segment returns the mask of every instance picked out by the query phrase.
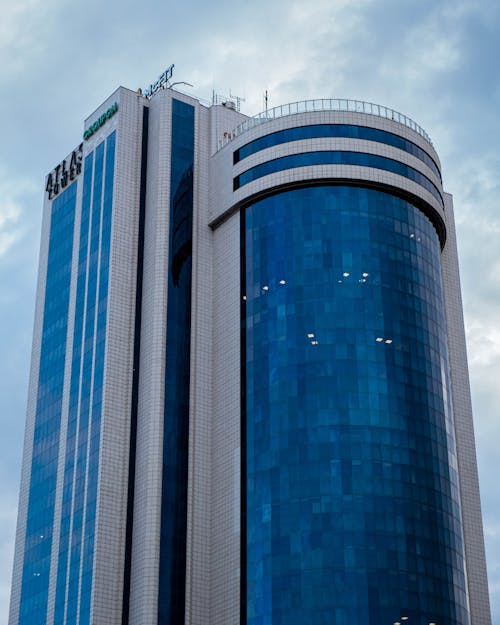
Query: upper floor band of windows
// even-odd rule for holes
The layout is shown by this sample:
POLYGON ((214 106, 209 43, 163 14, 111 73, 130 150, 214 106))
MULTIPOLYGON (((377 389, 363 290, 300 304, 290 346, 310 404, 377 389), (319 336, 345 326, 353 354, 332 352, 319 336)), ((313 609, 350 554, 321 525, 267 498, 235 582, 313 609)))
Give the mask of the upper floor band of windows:
POLYGON ((426 164, 441 181, 441 174, 438 166, 432 157, 418 145, 396 134, 371 127, 347 124, 315 124, 290 128, 274 132, 260 137, 238 148, 233 154, 233 160, 234 164, 255 153, 264 149, 292 141, 317 138, 328 138, 337 137, 367 140, 389 145, 411 154, 426 164))
POLYGON ((329 164, 363 166, 388 171, 405 177, 415 182, 427 190, 437 199, 441 206, 444 206, 443 198, 439 190, 433 182, 417 170, 401 162, 382 156, 367 153, 346 151, 317 151, 290 155, 268 161, 255 166, 241 173, 233 179, 233 191, 263 176, 280 171, 299 167, 329 164))

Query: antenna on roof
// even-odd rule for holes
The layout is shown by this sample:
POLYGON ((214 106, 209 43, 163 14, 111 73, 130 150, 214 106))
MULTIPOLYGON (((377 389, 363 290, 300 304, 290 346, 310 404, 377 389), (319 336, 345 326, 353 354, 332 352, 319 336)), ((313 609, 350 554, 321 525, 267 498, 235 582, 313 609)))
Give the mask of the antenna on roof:
POLYGON ((239 112, 240 110, 240 103, 245 101, 245 99, 241 97, 233 95, 230 90, 229 96, 220 95, 215 93, 215 90, 213 90, 212 97, 212 105, 222 105, 226 107, 226 108, 230 108, 239 112))
POLYGON ((267 89, 265 90, 264 99, 265 111, 267 115, 268 107, 268 91, 267 89))
POLYGON ((240 111, 240 106, 241 102, 245 102, 245 98, 233 95, 230 89, 230 92, 229 97, 235 101, 236 103, 236 109, 239 113, 240 111))

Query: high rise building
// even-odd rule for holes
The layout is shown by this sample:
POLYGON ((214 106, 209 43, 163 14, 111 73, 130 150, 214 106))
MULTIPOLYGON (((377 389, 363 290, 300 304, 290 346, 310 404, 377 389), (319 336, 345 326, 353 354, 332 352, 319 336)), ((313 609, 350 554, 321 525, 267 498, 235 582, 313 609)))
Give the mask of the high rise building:
POLYGON ((249 119, 230 101, 208 106, 169 87, 170 70, 144 94, 119 87, 85 122, 82 143, 47 175, 31 376, 9 625, 184 625, 491 625, 451 195, 443 192, 439 158, 428 136, 414 121, 385 107, 351 100, 315 100, 285 105, 249 119))

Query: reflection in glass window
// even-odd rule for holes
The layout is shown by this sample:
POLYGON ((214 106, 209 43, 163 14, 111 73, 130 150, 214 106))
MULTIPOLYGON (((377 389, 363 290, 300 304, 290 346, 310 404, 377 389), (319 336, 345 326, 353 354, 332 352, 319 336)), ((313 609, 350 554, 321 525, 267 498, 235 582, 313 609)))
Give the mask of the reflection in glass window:
POLYGON ((468 625, 457 472, 449 391, 449 371, 438 237, 430 221, 411 203, 380 191, 354 187, 327 186, 288 191, 254 203, 241 215, 245 244, 243 329, 245 415, 243 419, 245 447, 246 561, 247 625, 394 624, 404 614, 410 623, 468 625))
POLYGON ((186 554, 189 409, 192 264, 194 134, 195 130, 195 108, 189 104, 173 99, 172 106, 171 173, 167 325, 165 379, 165 397, 163 455, 162 506, 159 574, 158 625, 176 625, 184 622, 186 554))
POLYGON ((51 218, 40 361, 33 445, 33 449, 20 606, 19 625, 45 625, 47 612, 49 575, 52 544, 54 509, 64 375, 67 326, 77 184, 76 181, 53 201, 51 208, 51 218))
POLYGON ((317 151, 290 155, 268 161, 248 169, 233 179, 233 190, 236 190, 252 181, 269 174, 288 169, 307 166, 329 164, 364 166, 389 171, 410 179, 427 189, 443 206, 443 201, 440 191, 428 178, 415 169, 401 162, 389 158, 367 153, 346 151, 317 151))
POLYGON ((369 127, 345 124, 316 124, 285 129, 258 138, 244 145, 233 153, 234 164, 256 152, 277 145, 298 140, 328 137, 341 137, 368 140, 396 147, 415 156, 424 162, 441 179, 440 170, 431 156, 416 144, 396 134, 378 129, 369 127))

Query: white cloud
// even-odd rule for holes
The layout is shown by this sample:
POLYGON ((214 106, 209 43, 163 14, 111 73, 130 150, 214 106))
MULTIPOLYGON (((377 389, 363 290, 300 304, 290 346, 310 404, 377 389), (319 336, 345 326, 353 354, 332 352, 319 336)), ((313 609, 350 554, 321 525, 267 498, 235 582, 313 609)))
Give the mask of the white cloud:
POLYGON ((498 318, 492 320, 485 316, 481 317, 475 317, 468 320, 467 327, 470 366, 483 369, 484 374, 494 364, 496 365, 500 364, 500 328, 498 325, 498 318))
POLYGON ((0 208, 0 259, 20 237, 22 233, 19 222, 21 214, 21 210, 20 206, 12 201, 7 200, 3 202, 0 208))
POLYGON ((443 24, 446 20, 445 11, 441 11, 438 4, 435 12, 430 12, 426 20, 416 22, 407 34, 402 59, 387 58, 383 73, 385 80, 399 81, 412 91, 419 85, 430 81, 434 75, 457 69, 461 54, 459 33, 455 30, 447 31, 443 28, 443 24))
POLYGON ((29 64, 36 66, 50 42, 50 33, 54 25, 54 21, 51 14, 61 1, 58 0, 16 0, 16 2, 3 1, 0 5, 2 18, 0 22, 0 56, 3 60, 0 75, 0 83, 15 78, 21 83, 25 80, 28 84, 30 80, 20 74, 29 64))
POLYGON ((35 192, 35 187, 32 182, 21 177, 17 176, 8 176, 5 166, 0 172, 0 261, 15 243, 19 241, 28 230, 29 224, 25 220, 25 205, 26 197, 35 192))

